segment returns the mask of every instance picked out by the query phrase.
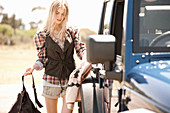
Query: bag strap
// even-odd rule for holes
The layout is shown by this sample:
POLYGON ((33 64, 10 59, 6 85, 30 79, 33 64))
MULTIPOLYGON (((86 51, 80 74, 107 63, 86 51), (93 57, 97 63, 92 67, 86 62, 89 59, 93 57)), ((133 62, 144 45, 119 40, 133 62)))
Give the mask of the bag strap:
MULTIPOLYGON (((42 107, 43 107, 41 103, 39 101, 37 97, 36 88, 35 87, 34 78, 32 74, 32 87, 34 91, 34 95, 36 104, 41 108, 42 107)), ((24 83, 24 76, 22 76, 23 90, 26 90, 24 83)))

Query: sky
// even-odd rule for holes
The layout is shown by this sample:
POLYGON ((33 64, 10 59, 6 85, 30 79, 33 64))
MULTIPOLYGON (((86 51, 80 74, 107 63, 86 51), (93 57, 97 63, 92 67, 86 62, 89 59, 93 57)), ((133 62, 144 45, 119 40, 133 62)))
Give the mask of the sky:
MULTIPOLYGON (((97 32, 98 30, 100 19, 103 3, 104 0, 67 0, 69 7, 69 15, 68 26, 72 26, 72 27, 76 26, 79 28, 88 28, 92 30, 97 32)), ((7 17, 11 17, 14 13, 16 15, 16 19, 17 19, 21 18, 23 23, 26 25, 26 29, 29 29, 29 22, 34 21, 34 22, 38 22, 41 18, 41 20, 45 20, 48 14, 48 12, 50 5, 53 1, 54 0, 0 0, 0 6, 1 4, 4 8, 3 13, 7 13, 9 16, 7 17), (41 6, 47 8, 44 10, 36 10, 32 12, 32 8, 37 6, 41 6)))

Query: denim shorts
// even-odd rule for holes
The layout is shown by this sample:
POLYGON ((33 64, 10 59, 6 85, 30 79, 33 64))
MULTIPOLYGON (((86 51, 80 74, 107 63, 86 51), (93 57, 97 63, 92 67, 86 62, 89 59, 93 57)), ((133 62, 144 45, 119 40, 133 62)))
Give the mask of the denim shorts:
POLYGON ((55 87, 47 86, 43 86, 43 91, 42 96, 52 99, 58 99, 60 97, 64 96, 66 93, 66 87, 55 87))

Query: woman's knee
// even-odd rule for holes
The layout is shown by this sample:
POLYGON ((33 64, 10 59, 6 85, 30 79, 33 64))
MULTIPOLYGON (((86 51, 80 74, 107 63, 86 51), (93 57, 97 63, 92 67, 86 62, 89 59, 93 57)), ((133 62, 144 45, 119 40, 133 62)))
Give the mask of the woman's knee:
POLYGON ((45 97, 46 106, 47 112, 48 113, 57 113, 57 103, 58 99, 52 99, 45 97))

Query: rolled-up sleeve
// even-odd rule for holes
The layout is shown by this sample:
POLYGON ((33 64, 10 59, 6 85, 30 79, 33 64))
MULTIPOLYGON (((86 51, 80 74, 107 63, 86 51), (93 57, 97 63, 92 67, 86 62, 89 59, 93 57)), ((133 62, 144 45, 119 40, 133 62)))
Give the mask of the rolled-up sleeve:
POLYGON ((85 55, 85 49, 86 51, 85 47, 85 44, 82 42, 80 36, 79 38, 79 34, 78 29, 74 29, 70 28, 69 29, 74 40, 74 44, 76 52, 77 55, 80 60, 84 59, 85 55))
POLYGON ((40 66, 40 70, 44 67, 45 67, 47 60, 48 60, 46 54, 45 40, 46 36, 45 33, 44 33, 38 32, 40 33, 36 33, 34 37, 34 43, 36 47, 38 59, 36 63, 40 66))

